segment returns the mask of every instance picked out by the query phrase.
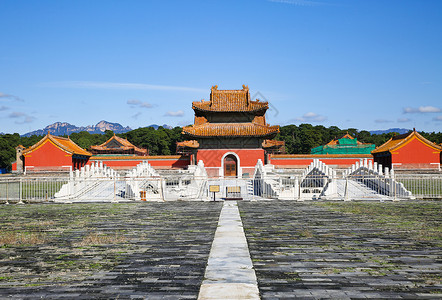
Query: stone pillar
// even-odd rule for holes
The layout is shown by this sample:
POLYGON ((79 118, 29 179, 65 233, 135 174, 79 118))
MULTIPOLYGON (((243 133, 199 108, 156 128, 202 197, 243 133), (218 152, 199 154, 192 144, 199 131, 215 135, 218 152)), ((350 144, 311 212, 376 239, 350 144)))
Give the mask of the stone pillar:
POLYGON ((20 145, 16 147, 16 159, 17 173, 21 174, 24 172, 25 162, 24 164, 23 150, 26 148, 21 145, 20 145))

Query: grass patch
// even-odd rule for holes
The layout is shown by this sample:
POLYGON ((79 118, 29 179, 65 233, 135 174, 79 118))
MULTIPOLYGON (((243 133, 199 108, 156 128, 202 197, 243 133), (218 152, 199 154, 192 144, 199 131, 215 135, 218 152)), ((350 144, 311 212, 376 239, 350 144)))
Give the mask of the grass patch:
POLYGON ((87 235, 79 242, 74 244, 74 246, 78 246, 82 247, 87 246, 94 246, 110 244, 118 244, 127 242, 127 238, 122 235, 117 233, 118 234, 109 235, 97 233, 91 233, 87 235))
POLYGON ((8 276, 0 276, 0 281, 8 281, 12 279, 14 277, 8 276))
POLYGON ((0 233, 0 247, 11 246, 24 246, 44 244, 47 240, 47 236, 43 233, 23 232, 11 232, 5 231, 0 233))
POLYGON ((301 231, 300 234, 302 237, 311 238, 313 237, 313 235, 312 231, 308 229, 305 229, 301 231))

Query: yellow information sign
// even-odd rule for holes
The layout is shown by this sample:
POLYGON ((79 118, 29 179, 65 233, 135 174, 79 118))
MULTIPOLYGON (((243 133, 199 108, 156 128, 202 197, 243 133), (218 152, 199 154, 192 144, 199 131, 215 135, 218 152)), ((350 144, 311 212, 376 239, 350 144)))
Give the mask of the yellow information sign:
POLYGON ((220 186, 218 185, 210 185, 209 188, 209 192, 219 192, 220 190, 220 186))

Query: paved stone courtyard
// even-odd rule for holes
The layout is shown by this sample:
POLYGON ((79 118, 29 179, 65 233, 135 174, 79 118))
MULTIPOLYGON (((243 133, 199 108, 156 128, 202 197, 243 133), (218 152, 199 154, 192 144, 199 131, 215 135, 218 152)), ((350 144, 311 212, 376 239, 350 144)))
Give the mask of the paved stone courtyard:
MULTIPOLYGON (((321 299, 325 298, 344 299, 362 299, 366 298, 387 299, 441 299, 442 248, 438 245, 430 242, 420 241, 410 233, 394 229, 395 224, 390 224, 389 229, 380 229, 378 223, 365 216, 352 215, 328 211, 315 203, 283 202, 268 201, 256 203, 250 202, 240 202, 239 206, 262 299, 321 299)), ((436 216, 440 224, 440 204, 435 206, 431 216, 436 216)), ((404 203, 378 203, 374 205, 393 205, 400 206, 404 203)))
MULTIPOLYGON (((179 202, 149 203, 118 203, 7 205, 0 205, 0 299, 197 299, 223 202, 179 202)), ((435 233, 439 238, 427 240, 419 237, 425 231, 407 230, 391 218, 386 225, 371 216, 334 211, 321 202, 267 201, 237 201, 262 299, 319 299, 323 298, 346 299, 376 298, 441 299, 442 253, 440 231, 435 233)), ((415 215, 435 224, 441 224, 441 202, 432 202, 421 211, 416 210, 415 215)), ((387 203, 375 203, 399 210, 415 209, 405 202, 387 203)))
POLYGON ((197 298, 205 270, 222 203, 182 202, 165 203, 107 204, 43 205, 1 206, 2 219, 1 230, 9 230, 9 223, 23 224, 15 230, 40 234, 40 245, 29 246, 25 243, 35 243, 39 241, 24 241, 24 244, 0 247, 0 298, 47 299, 146 299, 193 299, 197 298), (13 212, 13 216, 6 215, 13 212))

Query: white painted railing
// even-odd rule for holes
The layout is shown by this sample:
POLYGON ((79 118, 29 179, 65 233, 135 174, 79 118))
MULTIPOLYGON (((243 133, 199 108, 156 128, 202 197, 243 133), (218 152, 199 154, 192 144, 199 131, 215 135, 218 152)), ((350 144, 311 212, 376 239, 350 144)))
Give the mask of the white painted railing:
POLYGON ((406 189, 403 183, 396 180, 395 177, 394 170, 390 171, 387 167, 383 169, 382 165, 375 163, 373 165, 371 160, 364 159, 363 161, 357 162, 348 169, 345 174, 349 179, 356 180, 372 190, 380 194, 392 197, 409 198, 413 198, 412 193, 406 189))
POLYGON ((23 203, 52 201, 56 202, 93 201, 136 201, 211 200, 214 194, 210 192, 210 186, 218 185, 220 191, 215 194, 217 200, 236 196, 245 200, 275 199, 304 201, 313 199, 332 200, 397 200, 418 198, 419 199, 442 199, 442 174, 396 174, 388 170, 384 171, 379 165, 363 161, 356 164, 346 172, 338 174, 320 161, 316 161, 303 173, 285 175, 278 173, 270 166, 258 162, 253 178, 209 178, 202 162, 186 171, 180 172, 170 172, 162 177, 150 166, 144 163, 124 176, 120 176, 114 171, 101 164, 96 164, 71 173, 69 177, 62 178, 52 177, 0 177, 0 203, 23 203))

